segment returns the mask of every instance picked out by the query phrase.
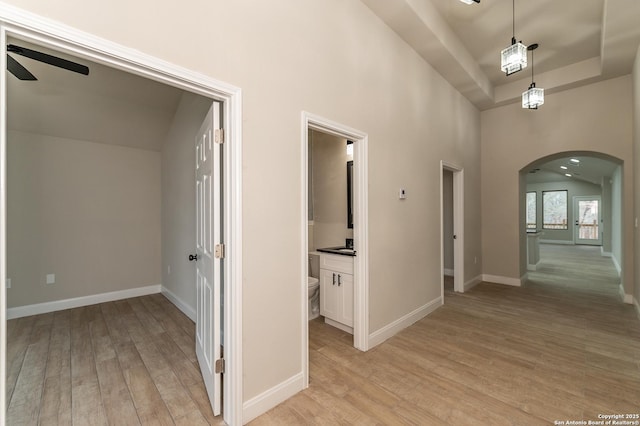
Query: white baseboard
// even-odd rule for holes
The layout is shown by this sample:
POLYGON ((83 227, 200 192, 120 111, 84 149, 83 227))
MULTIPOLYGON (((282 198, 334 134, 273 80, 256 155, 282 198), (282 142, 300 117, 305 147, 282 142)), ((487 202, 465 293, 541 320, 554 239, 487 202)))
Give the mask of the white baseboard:
POLYGON ((165 287, 163 285, 160 292, 169 300, 182 312, 194 322, 196 322, 196 310, 182 300, 172 292, 165 287))
POLYGON ((353 328, 346 325, 330 319, 325 317, 324 320, 325 323, 339 329, 348 333, 352 335, 354 334, 353 329, 353 328))
POLYGON ((369 335, 369 343, 368 348, 370 349, 378 345, 396 334, 403 329, 413 324, 428 315, 442 305, 442 296, 435 299, 398 319, 369 335))
POLYGON ((444 270, 443 268, 443 274, 446 276, 454 276, 454 271, 453 269, 449 269, 445 268, 444 270))
MULTIPOLYGON (((482 281, 493 283, 506 285, 519 287, 522 286, 522 279, 507 277, 491 275, 487 274, 482 274, 482 281)), ((524 277, 526 277, 526 273, 525 275, 524 277)))
POLYGON ((612 257, 612 252, 606 252, 605 253, 604 248, 605 247, 601 246, 601 256, 604 257, 612 257))
POLYGON ((565 245, 574 245, 574 241, 568 240, 542 240, 543 239, 539 240, 540 245, 541 244, 546 244, 565 245))
POLYGON ((620 283, 619 286, 619 294, 623 302, 627 304, 633 304, 634 297, 630 294, 626 294, 622 283, 620 283))
POLYGON ((302 371, 283 382, 277 385, 255 397, 243 403, 243 409, 242 422, 245 424, 256 418, 304 389, 304 381, 302 371))
POLYGON ((620 275, 621 277, 622 270, 620 265, 618 261, 614 255, 612 254, 611 258, 617 271, 619 277, 620 275))
POLYGON ((539 259, 538 262, 534 264, 527 263, 527 270, 530 271, 537 271, 537 268, 541 261, 539 259))
POLYGON ((482 282, 482 275, 479 275, 464 283, 464 290, 465 292, 471 289, 477 285, 482 282))
POLYGON ((74 298, 41 303, 11 308, 7 308, 7 319, 12 319, 41 314, 96 304, 153 294, 160 293, 161 289, 161 284, 104 293, 74 298))

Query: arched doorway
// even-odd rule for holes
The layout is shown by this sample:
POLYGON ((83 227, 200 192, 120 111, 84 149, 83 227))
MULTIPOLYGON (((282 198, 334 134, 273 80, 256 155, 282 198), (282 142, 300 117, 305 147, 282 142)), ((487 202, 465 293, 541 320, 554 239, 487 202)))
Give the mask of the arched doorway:
POLYGON ((597 292, 608 286, 626 302, 628 298, 624 289, 624 255, 625 249, 623 179, 624 161, 603 153, 584 151, 569 151, 554 154, 535 160, 520 170, 520 241, 523 276, 527 276, 527 281, 540 281, 597 292))

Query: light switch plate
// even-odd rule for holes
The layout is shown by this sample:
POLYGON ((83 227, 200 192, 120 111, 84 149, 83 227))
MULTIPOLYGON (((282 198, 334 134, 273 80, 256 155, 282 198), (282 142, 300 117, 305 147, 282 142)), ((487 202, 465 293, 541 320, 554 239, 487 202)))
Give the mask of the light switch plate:
POLYGON ((401 188, 399 191, 399 199, 404 200, 402 199, 406 199, 407 196, 406 191, 404 188, 401 188))
POLYGON ((6 288, 9 289, 11 288, 12 282, 11 284, 11 280, 12 279, 8 278, 6 280, 6 288))
POLYGON ((55 274, 47 274, 46 279, 46 284, 54 284, 55 282, 55 274))

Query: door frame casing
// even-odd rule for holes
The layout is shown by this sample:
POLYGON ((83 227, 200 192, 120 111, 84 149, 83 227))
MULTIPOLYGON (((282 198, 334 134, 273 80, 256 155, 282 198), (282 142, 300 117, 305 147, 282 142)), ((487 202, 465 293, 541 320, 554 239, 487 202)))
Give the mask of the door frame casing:
MULTIPOLYGON (((3 4, 0 10, 0 66, 3 71, 0 76, 0 110, 5 111, 0 118, 0 335, 6 336, 6 213, 7 122, 6 75, 6 38, 10 36, 59 50, 127 72, 222 102, 223 106, 223 124, 226 142, 223 151, 224 176, 223 215, 229 219, 224 221, 223 236, 226 248, 224 287, 224 304, 227 308, 224 313, 225 353, 226 364, 224 385, 223 418, 229 425, 242 424, 243 409, 242 338, 242 286, 231 283, 242 283, 242 90, 236 87, 123 46, 9 5, 3 4)), ((0 340, 0 377, 6 377, 6 338, 0 340)), ((0 407, 6 407, 6 380, 0 380, 0 407)), ((0 424, 5 424, 5 409, 0 411, 0 424)))
POLYGON ((444 198, 443 175, 445 171, 449 171, 453 173, 453 233, 456 237, 454 241, 454 291, 464 293, 465 289, 464 280, 464 169, 456 164, 443 160, 440 161, 440 198, 441 230, 440 235, 441 239, 440 243, 441 261, 441 293, 443 304, 444 302, 444 198))
POLYGON ((354 242, 357 254, 354 258, 354 347, 362 351, 367 351, 369 347, 369 300, 368 227, 368 134, 322 117, 302 111, 301 140, 301 201, 300 216, 302 236, 300 250, 301 317, 302 345, 301 351, 302 357, 303 389, 309 386, 308 286, 307 282, 308 270, 308 153, 308 135, 310 129, 353 141, 354 146, 353 186, 354 242))

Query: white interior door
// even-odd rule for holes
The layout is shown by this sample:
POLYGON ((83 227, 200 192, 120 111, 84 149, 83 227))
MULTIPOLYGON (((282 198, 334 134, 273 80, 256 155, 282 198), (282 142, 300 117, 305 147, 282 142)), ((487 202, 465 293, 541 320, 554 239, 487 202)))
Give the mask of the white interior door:
POLYGON ((602 245, 601 212, 601 202, 599 196, 576 196, 574 199, 574 206, 573 210, 575 226, 574 241, 575 244, 602 245))
POLYGON ((223 248, 221 238, 221 187, 221 144, 216 142, 216 135, 220 135, 220 103, 214 102, 205 119, 196 137, 196 263, 197 308, 196 319, 196 353, 208 395, 215 415, 221 414, 221 375, 222 371, 220 330, 221 326, 221 288, 222 276, 221 259, 223 255, 223 248))

